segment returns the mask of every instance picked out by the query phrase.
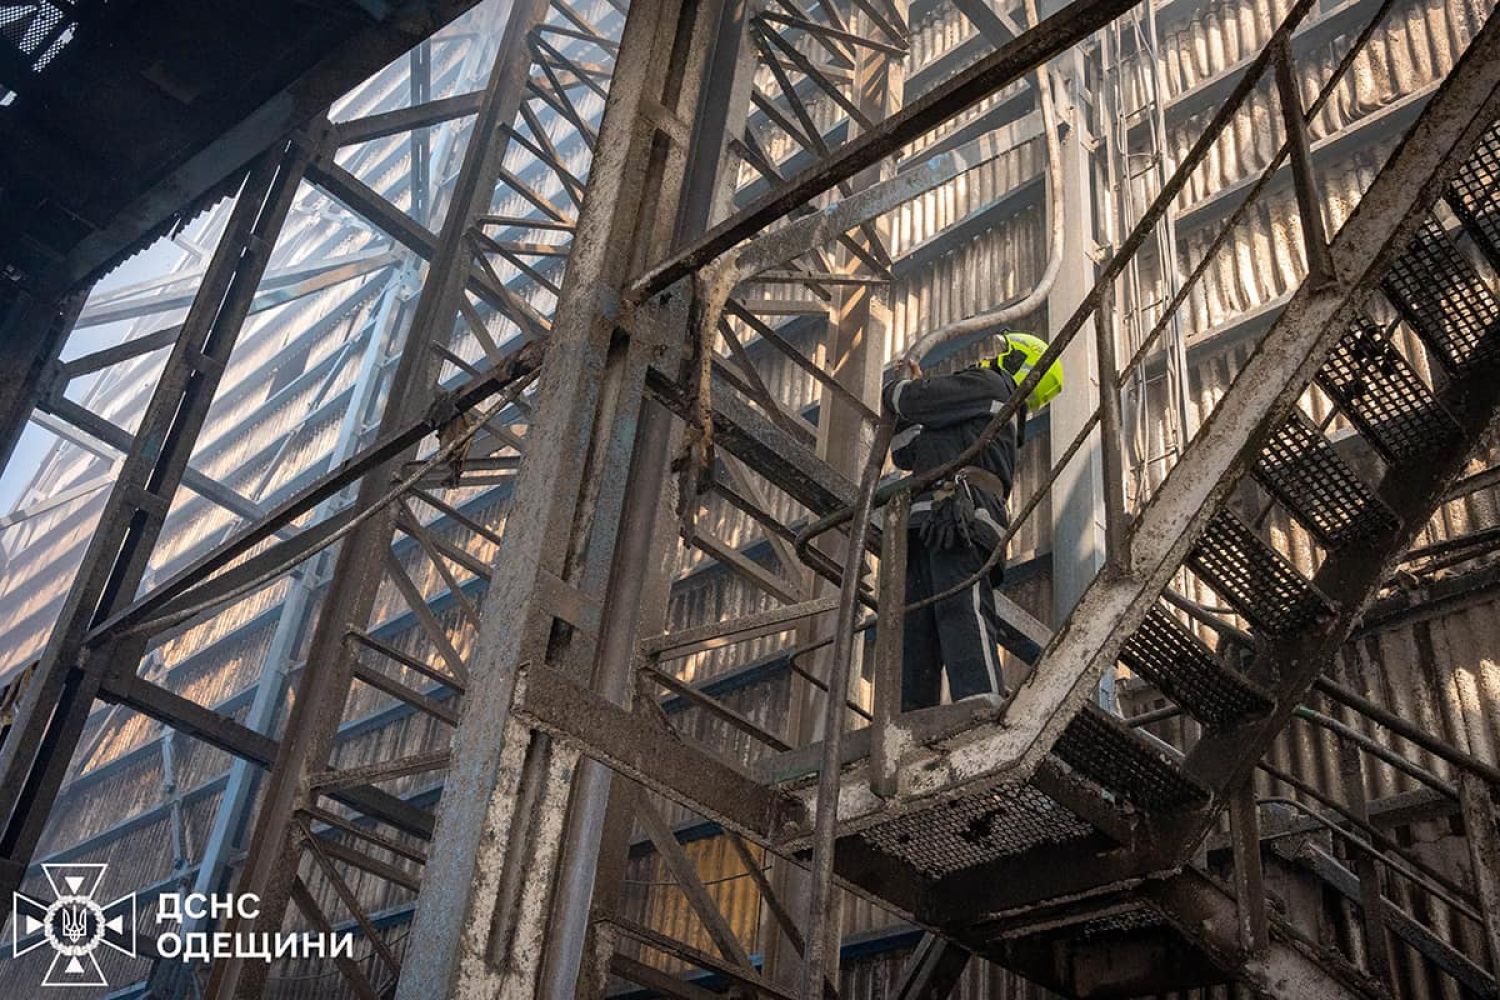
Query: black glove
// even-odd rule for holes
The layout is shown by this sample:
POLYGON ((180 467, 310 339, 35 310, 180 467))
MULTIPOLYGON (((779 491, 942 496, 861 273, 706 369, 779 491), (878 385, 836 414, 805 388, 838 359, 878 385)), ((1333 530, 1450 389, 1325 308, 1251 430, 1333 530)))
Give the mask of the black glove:
POLYGON ((971 495, 967 489, 961 486, 955 489, 947 489, 940 491, 934 496, 931 509, 919 532, 922 542, 930 548, 943 550, 955 548, 960 545, 975 546, 973 528, 976 518, 976 509, 971 495))

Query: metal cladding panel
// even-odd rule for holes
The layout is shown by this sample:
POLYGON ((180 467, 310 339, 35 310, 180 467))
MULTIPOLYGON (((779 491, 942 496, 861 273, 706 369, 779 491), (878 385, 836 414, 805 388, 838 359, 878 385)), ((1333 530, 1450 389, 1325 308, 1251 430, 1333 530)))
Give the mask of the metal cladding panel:
MULTIPOLYGON (((1040 142, 1034 140, 892 212, 893 251, 899 259, 887 353, 892 358, 925 331, 1024 295, 1045 264, 1045 218, 1035 191, 1042 166, 1040 142)), ((1497 606, 1486 603, 1440 618, 1385 630, 1351 643, 1343 664, 1349 684, 1489 761, 1500 751, 1497 606)), ((1399 2, 1393 23, 1314 125, 1312 137, 1355 136, 1320 171, 1333 227, 1344 220, 1388 150, 1390 134, 1379 127, 1445 72, 1491 4, 1480 0, 1399 2)), ((347 288, 340 288, 256 319, 247 330, 194 464, 251 493, 277 441, 307 419, 311 393, 303 391, 266 406, 287 328, 306 331, 347 288)), ((5 532, 9 560, 0 606, 0 663, 18 666, 39 650, 98 512, 97 494, 5 532)), ((1285 297, 1306 273, 1289 191, 1268 198, 1214 263, 1187 307, 1190 332, 1199 336, 1248 320, 1285 297)), ((1178 156, 1202 115, 1186 109, 1263 39, 1286 3, 1181 3, 1171 4, 1163 43, 1170 93, 1182 108, 1169 135, 1169 155, 1178 156)), ((257 681, 284 587, 262 591, 163 645, 162 658, 175 688, 204 704, 219 704, 257 681)), ((125 762, 118 782, 82 787, 63 804, 49 838, 64 847, 160 804, 159 757, 153 752, 125 762)), ((1221 215, 1213 201, 1263 164, 1277 116, 1263 92, 1184 192, 1177 209, 1198 220, 1221 215)), ((672 629, 739 617, 770 607, 771 600, 737 576, 684 549, 670 613, 672 629)), ((942 3, 914 27, 908 78, 924 85, 986 48, 957 9, 942 3)), ((395 715, 341 743, 335 759, 350 766, 439 746, 445 730, 421 716, 395 715)), ((632 868, 634 911, 664 930, 680 930, 702 947, 701 930, 655 859, 647 856, 632 868)), ((758 926, 758 905, 734 854, 715 837, 688 845, 739 930, 758 926)), ((1191 406, 1200 422, 1226 390, 1252 344, 1242 338, 1194 352, 1191 406)), ((1337 755, 1330 738, 1294 722, 1272 759, 1324 788, 1337 788, 1337 755)), ((162 552, 181 559, 231 523, 220 509, 184 491, 164 537, 162 552)), ((125 426, 138 413, 156 375, 149 358, 102 378, 89 404, 125 426)), ((669 663, 683 678, 704 681, 771 656, 791 640, 786 633, 669 663)), ((793 693, 807 686, 781 672, 724 694, 729 705, 775 730, 793 693)), ((787 409, 801 411, 818 403, 820 392, 812 377, 763 345, 750 345, 766 384, 787 409)), ((1500 492, 1493 488, 1447 504, 1425 537, 1433 542, 1500 522, 1500 492)), ((103 473, 106 464, 69 445, 49 455, 32 495, 50 495, 103 473)), ((905 956, 891 953, 848 963, 843 996, 884 997, 905 956)), ((89 770, 137 752, 155 735, 152 723, 135 718, 114 721, 85 764, 89 770)), ((375 185, 399 185, 410 168, 407 143, 393 137, 340 152, 346 166, 359 156, 377 165, 375 185)), ((960 997, 1039 998, 1048 995, 993 967, 976 963, 965 978, 960 997)), ((385 108, 406 83, 395 65, 337 107, 334 118, 347 119, 385 108)), ((265 488, 274 489, 324 454, 335 417, 308 427, 265 488)), ((275 979, 272 996, 331 996, 344 985, 326 965, 310 964, 275 979)), ((1321 551, 1302 529, 1275 511, 1265 525, 1278 548, 1304 572, 1317 566, 1321 551)), ((431 659, 433 651, 388 589, 377 610, 397 648, 431 659)), ((731 545, 744 545, 759 535, 747 517, 710 498, 700 524, 731 545)), ((224 754, 179 742, 179 788, 192 789, 223 772, 224 754)), ((144 849, 167 840, 159 834, 118 839, 110 858, 138 860, 140 883, 161 877, 171 862, 144 849)), ((749 738, 691 709, 685 729, 748 760, 758 752, 749 738)), ((1312 56, 1299 59, 1304 89, 1325 76, 1357 26, 1328 36, 1312 56)), ((1047 621, 1049 587, 1044 568, 1009 587, 1012 596, 1047 621)), ((908 150, 909 157, 1022 92, 1019 84, 986 100, 908 150)), ((1046 503, 1014 543, 1013 562, 1049 551, 1046 503)), ((441 601, 445 584, 409 544, 402 558, 422 593, 441 601)), ((391 699, 361 685, 346 705, 345 718, 360 721, 392 708, 391 699)), ((1048 442, 1042 437, 1022 452, 1017 499, 1041 478, 1048 442)), ((785 327, 802 353, 818 358, 824 330, 821 315, 785 327)), ((890 917, 862 901, 846 900, 849 933, 890 926, 890 917)), ((356 891, 376 909, 405 902, 404 894, 372 879, 356 880, 356 891)), ((1410 790, 1412 780, 1379 766, 1368 773, 1372 797, 1410 790)), ((336 327, 308 347, 308 365, 330 355, 352 335, 353 323, 336 327)), ((456 51, 441 45, 435 55, 433 97, 448 95, 456 51)), ((1180 245, 1184 265, 1198 262, 1211 229, 1185 225, 1180 245)), ((789 498, 771 490, 771 513, 790 522, 806 515, 789 498)), ((766 285, 755 295, 814 301, 804 287, 766 285)), ((494 552, 467 534, 438 530, 486 562, 494 552)), ((451 602, 438 615, 461 652, 466 640, 451 602)), ((345 255, 375 244, 370 231, 324 251, 345 255)), ((1161 439, 1162 402, 1149 394, 1145 407, 1155 440, 1161 439)), ((588 153, 578 145, 561 151, 571 170, 582 173, 588 153)), ((815 121, 829 125, 837 111, 822 99, 810 102, 815 121)), ((497 528, 504 520, 498 492, 481 519, 497 528)), ((795 152, 779 131, 767 141, 773 157, 795 152)), ((1442 840, 1443 823, 1416 828, 1419 842, 1442 840)), ((1306 402, 1314 419, 1327 412, 1328 401, 1313 391, 1306 402)), ((1211 603, 1213 592, 1189 579, 1183 592, 1211 603)), ((493 206, 496 214, 515 214, 524 201, 516 196, 493 206)), ((478 358, 478 344, 466 336, 455 349, 466 358, 478 358)), ((551 295, 537 288, 527 293, 538 309, 550 309, 551 295)), ((566 197, 550 176, 541 193, 561 204, 566 197)), ((353 372, 347 359, 330 392, 345 388, 353 372)), ((671 823, 692 822, 687 811, 663 805, 671 823)), ((425 787, 429 774, 391 785, 403 790, 425 787)), ((590 20, 606 15, 609 5, 579 5, 590 20)), ((1145 472, 1148 493, 1166 469, 1158 464, 1145 472)), ((415 683, 417 675, 387 662, 380 667, 415 683)), ((513 324, 496 319, 496 339, 514 332, 513 324)), ((1407 746, 1400 748, 1428 767, 1443 768, 1407 746)), ((23 958, 4 979, 30 972, 23 958)), ((328 214, 345 211, 317 195, 328 214)), ((1226 989, 1191 997, 1230 997, 1226 989)))
MULTIPOLYGON (((659 930, 700 950, 713 951, 715 946, 667 868, 653 852, 632 858, 627 868, 622 896, 622 912, 627 918, 659 930)), ((737 853, 725 838, 716 836, 688 841, 682 847, 694 864, 707 889, 739 940, 754 943, 760 920, 760 898, 737 853)), ((621 951, 655 967, 678 973, 686 967, 680 961, 633 942, 622 942, 621 951)), ((752 847, 752 857, 761 858, 763 852, 752 847)))
MULTIPOLYGON (((850 958, 842 965, 840 996, 849 1000, 882 1000, 894 996, 912 950, 911 944, 850 958)), ((990 962, 972 958, 951 995, 951 1000, 1062 1000, 1059 996, 990 962)))

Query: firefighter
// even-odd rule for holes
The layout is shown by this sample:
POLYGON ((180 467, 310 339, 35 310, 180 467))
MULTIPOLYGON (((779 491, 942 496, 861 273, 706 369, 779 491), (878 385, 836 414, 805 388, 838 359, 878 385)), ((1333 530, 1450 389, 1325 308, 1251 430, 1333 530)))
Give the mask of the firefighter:
MULTIPOLYGON (((1062 389, 1061 362, 1052 364, 1018 411, 1013 426, 1001 430, 968 464, 914 496, 909 524, 906 601, 909 605, 953 588, 978 573, 1001 539, 1008 523, 1006 502, 1011 491, 1017 450, 1023 443, 1026 416, 1046 406, 1062 389)), ((1013 332, 1002 335, 997 355, 952 374, 923 377, 917 365, 909 362, 906 375, 887 384, 882 402, 896 417, 891 457, 899 468, 919 474, 947 464, 977 440, 994 415, 1007 404, 1048 345, 1030 334, 1013 332)), ((942 671, 946 668, 951 699, 1004 698, 1008 693, 1001 674, 997 643, 1031 663, 1041 648, 998 617, 993 590, 1003 579, 1003 556, 990 573, 959 592, 906 616, 903 649, 902 711, 931 706, 940 701, 942 671)))

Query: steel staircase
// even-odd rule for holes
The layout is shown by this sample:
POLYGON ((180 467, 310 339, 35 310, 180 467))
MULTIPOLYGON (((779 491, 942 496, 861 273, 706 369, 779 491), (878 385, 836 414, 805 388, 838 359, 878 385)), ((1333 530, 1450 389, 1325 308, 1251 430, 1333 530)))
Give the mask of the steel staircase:
MULTIPOLYGON (((1249 624, 1254 656, 1242 672, 1211 650, 1163 603, 1153 605, 1122 645, 1119 658, 1205 727, 1205 737, 1180 761, 1089 702, 1070 720, 1030 782, 985 786, 841 835, 836 867, 845 878, 883 897, 895 880, 872 857, 919 877, 924 890, 906 900, 920 916, 975 951, 1073 994, 1081 988, 1070 964, 1087 964, 1092 996, 1129 995, 1137 971, 1126 964, 1116 985, 1100 979, 1110 948, 1155 937, 1160 955, 1175 954, 1183 986, 1205 984, 1206 970, 1233 962, 1238 944, 1196 923, 1223 908, 1226 890, 1182 864, 1309 687, 1330 652, 1350 629, 1416 531, 1425 524, 1496 411, 1500 310, 1494 291, 1434 213, 1394 260, 1379 287, 1442 373, 1435 388, 1424 382, 1384 325, 1363 314, 1342 334, 1312 380, 1338 407, 1362 442, 1382 457, 1386 471, 1377 486, 1367 486, 1319 429, 1296 409, 1271 431, 1248 472, 1324 548, 1324 562, 1310 580, 1275 550, 1230 503, 1215 512, 1185 558, 1186 565, 1249 624)), ((1500 266, 1500 127, 1490 129, 1442 197, 1492 266, 1500 266)), ((1375 991, 1351 969, 1329 974, 1351 993, 1375 991)), ((1281 927, 1282 947, 1305 947, 1281 927)))
MULTIPOLYGON (((1491 21, 1432 99, 1335 237, 1314 249, 1326 252, 1241 371, 1004 709, 964 704, 893 715, 878 708, 894 645, 877 639, 875 720, 820 743, 771 754, 750 768, 700 750, 662 718, 623 709, 544 664, 526 664, 511 709, 525 727, 561 738, 631 779, 780 854, 828 865, 840 885, 896 909, 964 948, 1073 996, 1124 996, 1240 981, 1262 996, 1382 997, 1384 986, 1266 911, 1250 775, 1438 507, 1500 409, 1500 306, 1489 271, 1500 267, 1500 24, 1491 21), (1204 729, 1187 748, 1167 747, 1092 704, 1097 679, 1119 663, 1150 682, 1204 729), (1212 645, 1167 597, 1185 569, 1235 612, 1212 645), (1270 545, 1254 505, 1265 497, 1315 543, 1320 559, 1307 576, 1270 545), (1199 847, 1227 810, 1237 846, 1229 885, 1197 863, 1199 847), (1331 434, 1300 407, 1309 392, 1331 403, 1346 425, 1331 434), (1472 241, 1485 263, 1470 258, 1462 241, 1472 241)), ((782 446, 726 393, 714 396, 713 431, 720 446, 817 513, 852 509, 853 537, 864 537, 861 504, 848 484, 796 447, 782 446)), ((921 996, 954 967, 934 938, 918 955, 910 996, 921 996)), ((793 607, 724 628, 762 636, 796 615, 793 607)), ((653 372, 651 392, 682 417, 690 409, 667 377, 653 372)), ((846 572, 841 622, 866 591, 846 572)), ((1053 344, 1074 335, 1098 300, 1082 305, 1053 344)), ((881 558, 880 594, 894 561, 881 558)), ((838 643, 830 688, 839 690, 838 643)))
MULTIPOLYGON (((1228 504, 1215 512, 1187 556, 1186 565, 1249 623, 1257 652, 1247 672, 1233 669, 1162 604, 1154 605, 1121 647, 1120 661, 1151 682, 1206 728, 1203 740, 1180 762, 1089 703, 1068 723, 1033 781, 955 797, 849 835, 880 854, 933 881, 924 915, 969 947, 1067 989, 1078 984, 1057 976, 1048 942, 1063 942, 1075 956, 1080 938, 1097 950, 1183 921, 1183 896, 1212 897, 1217 890, 1199 875, 1190 887, 1168 882, 1128 909, 1120 898, 1143 898, 1124 881, 1178 868, 1309 686, 1321 660, 1287 661, 1285 653, 1326 648, 1345 635, 1413 533, 1425 523, 1496 409, 1495 361, 1500 351, 1500 304, 1490 286, 1431 215, 1391 266, 1381 290, 1446 376, 1439 388, 1428 387, 1380 324, 1363 315, 1341 337, 1313 379, 1387 465, 1381 484, 1369 488, 1301 412, 1295 411, 1270 433, 1249 474, 1325 548, 1325 561, 1313 579, 1305 578, 1228 504), (1089 900, 1023 914, 1053 894, 1062 861, 1081 875, 1070 889, 1089 900), (985 888, 962 894, 963 882, 985 888), (1046 873, 1042 886, 1026 872, 1046 873)), ((1500 265, 1495 238, 1500 221, 1500 128, 1491 129, 1443 196, 1492 265, 1500 265)), ((1194 928, 1183 943, 1211 952, 1215 946, 1194 928)), ((860 867, 841 865, 850 881, 860 881, 860 867)))

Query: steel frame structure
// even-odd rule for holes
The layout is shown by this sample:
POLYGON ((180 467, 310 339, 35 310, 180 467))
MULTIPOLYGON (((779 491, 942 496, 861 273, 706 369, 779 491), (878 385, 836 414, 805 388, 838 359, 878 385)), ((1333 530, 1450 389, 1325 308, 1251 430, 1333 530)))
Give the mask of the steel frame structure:
MULTIPOLYGON (((7 879, 18 886, 96 697, 130 707, 270 771, 238 887, 263 898, 259 930, 279 928, 291 902, 314 927, 332 926, 302 875, 304 855, 371 941, 383 971, 340 966, 356 995, 473 995, 600 995, 610 972, 677 996, 700 994, 616 948, 632 939, 767 996, 800 995, 752 965, 640 782, 723 824, 753 870, 749 839, 813 868, 803 922, 793 879, 759 880, 772 920, 802 964, 800 996, 820 997, 838 981, 838 927, 833 905, 836 840, 862 812, 889 817, 892 790, 950 792, 965 763, 903 745, 975 728, 984 777, 1045 773, 1043 758, 1200 530, 1224 484, 1251 456, 1243 428, 1284 416, 1346 312, 1417 223, 1409 181, 1431 194, 1487 126, 1495 80, 1475 68, 1496 44, 1493 25, 1408 150, 1372 190, 1372 207, 1330 242, 1308 225, 1312 278, 1262 344, 1248 380, 1224 401, 1151 507, 1127 530, 1122 496, 1104 493, 1108 564, 1049 648, 1051 670, 1021 692, 1024 726, 986 732, 984 718, 941 719, 932 733, 890 711, 891 616, 881 618, 870 773, 840 784, 856 618, 876 476, 832 462, 875 433, 869 374, 849 375, 853 345, 879 327, 879 286, 889 267, 878 219, 895 205, 996 154, 985 141, 965 143, 900 170, 880 167, 907 143, 1090 36, 1134 4, 1072 4, 900 109, 885 61, 905 45, 905 11, 882 0, 767 16, 724 3, 636 0, 617 43, 560 0, 515 3, 485 91, 309 131, 267 154, 251 174, 182 326, 132 349, 173 348, 51 645, 16 685, 20 706, 0 758, 7 879), (304 175, 429 263, 378 432, 360 448, 349 438, 339 464, 268 510, 189 474, 187 459, 231 347, 265 277, 271 242, 304 175), (758 727, 656 666, 693 642, 727 641, 835 614, 832 643, 811 629, 805 646, 831 646, 821 726, 805 725, 821 782, 793 796, 685 744, 655 710, 649 678, 744 730, 758 727), (332 564, 284 738, 266 734, 281 695, 264 685, 247 724, 195 703, 136 673, 152 638, 257 588, 312 556, 332 564), (835 413, 819 441, 766 390, 738 338, 746 328, 779 349, 774 302, 733 291, 764 276, 808 286, 836 305, 831 371, 802 358, 835 413), (439 233, 423 225, 432 207, 415 194, 405 214, 339 163, 333 150, 464 115, 476 121, 439 233), (668 558, 679 535, 778 596, 786 606, 691 636, 664 634, 668 558), (334 762, 335 736, 356 680, 457 728, 452 747, 349 768, 334 762), (633 822, 639 822, 687 894, 719 955, 671 941, 615 912, 612 890, 633 822), (151 547, 180 483, 232 508, 252 524, 178 573, 141 591, 151 547), (463 524, 463 511, 432 493, 512 466, 522 454, 503 533, 471 520, 465 527, 500 544, 492 567, 435 538, 412 508, 420 500, 463 524), (766 523, 783 561, 781 574, 743 559, 694 521, 701 493, 731 496, 766 523), (404 963, 384 942, 343 873, 353 869, 423 894, 404 963), (396 532, 407 533, 444 576, 475 643, 467 656, 389 548, 396 532), (403 597, 440 664, 417 658, 367 632, 384 576, 403 597), (753 106, 819 159, 786 182, 742 124, 753 106), (447 768, 438 818, 376 784, 447 768), (801 94, 813 88, 838 107, 859 133, 833 153, 801 94), (568 123, 591 161, 584 180, 537 117, 544 106, 568 123), (767 483, 824 519, 798 535, 767 512, 767 483), (760 171, 773 187, 747 208, 731 212, 732 163, 760 171), (854 102, 806 52, 813 47, 844 63, 862 99, 854 102), (491 577, 481 616, 454 569, 491 577), (520 154, 549 176, 547 191, 506 165, 520 154), (579 92, 607 98, 598 124, 575 104, 579 92), (844 519, 856 544, 811 544, 844 519), (512 289, 520 283, 557 302, 550 315, 512 289), (771 100, 756 79, 756 53, 781 94, 771 100), (673 748, 692 752, 692 769, 661 766, 673 748), (813 590, 810 572, 838 585, 838 602, 813 590), (496 214, 506 195, 527 204, 525 215, 496 214), (371 667, 369 653, 400 665, 399 674, 371 667), (836 189, 841 197, 820 212, 809 204, 836 189), (352 506, 332 501, 358 483, 352 506)), ((1233 800, 1239 903, 1184 876, 1153 892, 1183 922, 1240 923, 1240 941, 1205 945, 1264 985, 1287 971, 1327 988, 1350 990, 1273 942, 1252 901, 1261 900, 1254 802, 1233 800)), ((1095 314, 1109 315, 1108 289, 1251 85, 1271 70, 1288 96, 1290 20, 1054 339, 1059 352, 1095 314)), ((1123 482, 1113 323, 1094 328, 1107 391, 1065 456, 1083 447, 1097 424, 1107 482, 1123 482)), ((1285 103, 1289 156, 1306 217, 1318 214, 1301 108, 1285 103)), ((215 967, 210 994, 253 998, 265 987, 264 967, 230 960, 215 967)), ((1495 823, 1485 777, 1469 763, 1461 805, 1476 829, 1495 823)), ((886 530, 878 605, 898 594, 901 531, 886 530)), ((1487 932, 1495 939, 1495 859, 1475 848, 1487 932)), ((251 772, 237 764, 223 825, 243 822, 251 772)), ((933 943, 912 976, 924 983, 956 964, 933 943)), ((200 886, 218 880, 217 861, 199 870, 200 886)), ((412 164, 432 162, 414 132, 412 164)), ((914 911, 897 885, 885 900, 914 911)), ((1255 737, 1284 725, 1293 702, 1255 737)))

